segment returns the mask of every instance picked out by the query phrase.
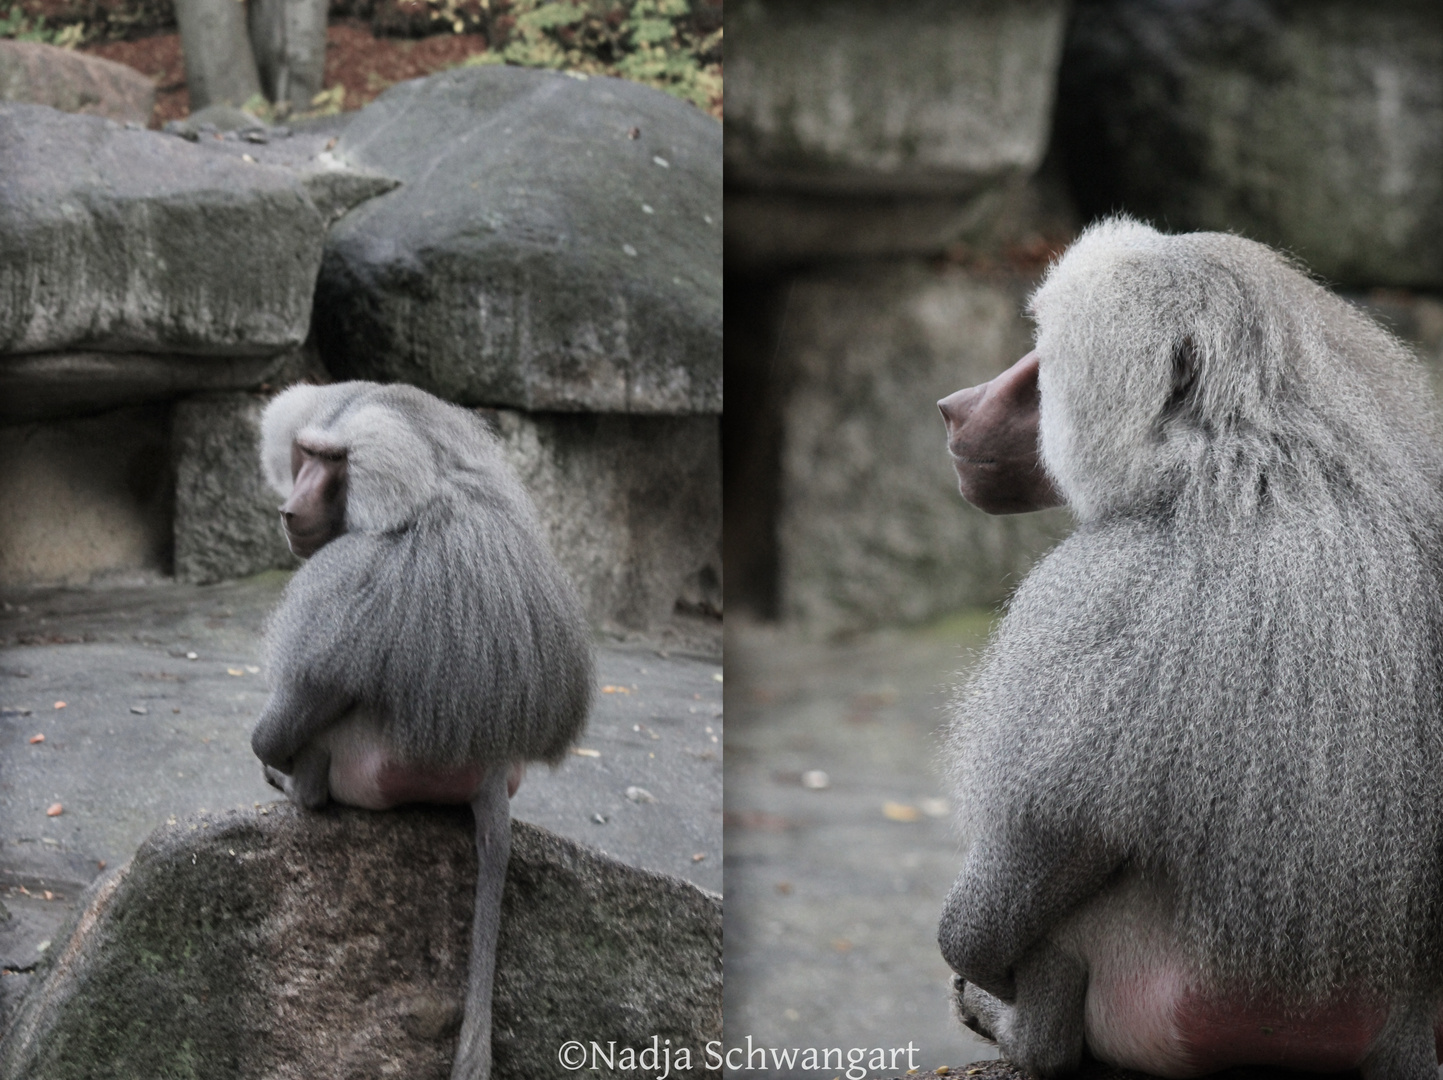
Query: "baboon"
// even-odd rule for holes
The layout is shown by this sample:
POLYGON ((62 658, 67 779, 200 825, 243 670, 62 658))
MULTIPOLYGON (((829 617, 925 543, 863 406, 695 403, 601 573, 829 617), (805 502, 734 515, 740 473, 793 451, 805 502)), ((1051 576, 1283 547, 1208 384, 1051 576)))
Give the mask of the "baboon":
POLYGON ((1104 1062, 1177 1078, 1248 1064, 1328 1071, 1361 1068, 1367 1080, 1437 1080, 1436 1036, 1443 986, 1443 462, 1427 380, 1407 348, 1268 247, 1226 234, 1165 235, 1125 217, 1091 226, 1050 270, 1031 300, 1037 349, 992 385, 941 401, 964 493, 971 482, 1003 510, 1067 503, 1077 526, 1022 582, 979 666, 955 697, 947 744, 965 856, 938 930, 961 1017, 1033 1076, 1054 1076, 1075 1068, 1085 1050, 1104 1062), (981 419, 1009 433, 1014 447, 989 459, 981 419), (1028 422, 1039 435, 1041 474, 1026 459, 1028 422))
POLYGON ((496 441, 476 415, 409 386, 351 382, 322 387, 296 386, 271 401, 262 418, 262 465, 268 481, 286 501, 279 512, 292 551, 308 560, 293 577, 267 631, 271 694, 251 739, 268 779, 300 805, 315 809, 329 800, 377 810, 411 802, 472 804, 479 863, 466 1010, 452 1073, 454 1080, 482 1080, 489 1075, 491 1002, 499 911, 509 852, 509 805, 527 760, 557 762, 582 731, 594 691, 591 640, 578 597, 543 540, 532 503, 502 459, 496 441))

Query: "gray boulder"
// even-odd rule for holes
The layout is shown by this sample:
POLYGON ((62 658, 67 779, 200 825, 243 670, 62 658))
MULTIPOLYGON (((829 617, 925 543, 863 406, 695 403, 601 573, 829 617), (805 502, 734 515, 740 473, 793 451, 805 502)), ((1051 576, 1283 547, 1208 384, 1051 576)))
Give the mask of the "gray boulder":
POLYGON ((1066 8, 1064 0, 987 1, 963 4, 938 0, 907 4, 905 18, 886 0, 793 3, 782 0, 754 0, 729 13, 727 24, 727 97, 725 146, 729 184, 847 194, 973 193, 1003 178, 1033 172, 1046 149, 1066 8))
POLYGON ((1031 331, 1021 314, 1027 281, 933 272, 918 264, 876 264, 853 273, 798 278, 791 290, 779 364, 786 364, 792 385, 782 413, 783 437, 777 535, 780 615, 822 635, 901 623, 917 623, 964 606, 994 604, 1004 599, 1032 562, 1067 530, 1067 511, 992 518, 960 498, 935 401, 953 390, 989 379, 1031 349, 1031 331))
POLYGON ((269 569, 294 569, 300 562, 290 552, 279 526, 277 497, 264 482, 259 467, 259 423, 265 400, 257 395, 242 393, 199 397, 177 403, 172 414, 171 444, 175 470, 174 573, 177 580, 203 584, 245 576, 269 569))
POLYGON ((0 352, 22 353, 85 349, 221 356, 263 356, 300 344, 306 336, 324 232, 323 218, 294 172, 219 155, 184 140, 33 105, 0 105, 0 352))
POLYGON ((1230 229, 1293 252, 1317 273, 1337 283, 1443 287, 1443 21, 1437 5, 1426 0, 1384 4, 1353 0, 1203 0, 1187 4, 1165 0, 1084 1, 1078 5, 1060 77, 1058 140, 1084 211, 1094 214, 1120 207, 1178 229, 1230 229))
MULTIPOLYGON (((30 990, 0 1045, 0 1076, 8 1080, 79 1080, 102 1076, 368 1080, 391 1076, 447 1078, 463 1002, 476 863, 470 813, 420 807, 381 814, 337 809, 313 815, 275 803, 258 811, 194 816, 156 831, 127 866, 93 885, 72 938, 57 940, 41 980, 30 990)), ((568 1040, 644 1048, 656 1037, 690 1049, 693 1067, 673 1075, 703 1077, 704 1044, 721 1038, 721 900, 679 880, 625 866, 537 827, 515 821, 499 939, 493 1029, 495 1080, 559 1075, 558 1050, 568 1040)), ((635 1076, 619 1066, 586 1075, 635 1076)))
POLYGON ((124 64, 41 43, 0 40, 0 101, 45 105, 65 112, 82 113, 145 126, 150 123, 155 97, 155 83, 142 73, 124 64))
POLYGON ((649 631, 664 626, 678 609, 716 617, 722 613, 720 428, 714 416, 667 417, 555 414, 532 415, 504 410, 488 413, 512 465, 537 504, 551 546, 580 591, 592 624, 615 630, 649 631))
POLYGON ((344 161, 401 178, 404 185, 351 211, 331 231, 317 288, 315 329, 323 360, 336 376, 409 382, 461 404, 567 411, 712 414, 721 410, 722 238, 720 126, 708 116, 668 95, 627 81, 487 65, 460 69, 395 86, 350 122, 333 153, 344 161))

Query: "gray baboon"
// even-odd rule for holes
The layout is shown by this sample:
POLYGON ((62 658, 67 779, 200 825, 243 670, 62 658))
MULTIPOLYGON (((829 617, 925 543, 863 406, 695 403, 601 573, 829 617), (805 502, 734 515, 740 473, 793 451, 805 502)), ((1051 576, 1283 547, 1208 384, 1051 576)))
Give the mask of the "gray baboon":
POLYGON ((500 904, 509 852, 509 803, 526 760, 558 761, 581 732, 592 698, 593 666, 590 637, 576 594, 547 547, 530 501, 478 416, 411 387, 352 382, 323 387, 296 386, 271 401, 262 418, 262 464, 269 483, 286 499, 280 514, 293 551, 308 560, 291 581, 268 630, 271 695, 251 739, 269 780, 302 806, 316 808, 330 800, 377 810, 409 802, 470 803, 474 811, 479 862, 468 995, 452 1078, 474 1080, 489 1075, 491 998, 500 904))
POLYGON ((948 742, 966 860, 946 904, 938 938, 956 977, 958 1015, 1035 1076, 1070 1070, 1086 1049, 1105 1062, 1180 1078, 1247 1063, 1330 1071, 1361 1067, 1368 1080, 1437 1080, 1435 1034, 1443 992, 1443 468, 1425 374, 1404 346, 1274 252, 1231 234, 1166 235, 1122 217, 1091 227, 1051 269, 1031 301, 1037 349, 993 386, 942 401, 964 491, 990 459, 1002 509, 1067 502, 1078 526, 1021 584, 976 674, 957 694, 948 742), (988 459, 980 429, 964 432, 991 394, 991 418, 1022 448, 988 459), (1027 402, 1038 396, 1042 482, 1026 460, 1027 402), (1023 404, 1006 424, 1004 397, 1023 404))

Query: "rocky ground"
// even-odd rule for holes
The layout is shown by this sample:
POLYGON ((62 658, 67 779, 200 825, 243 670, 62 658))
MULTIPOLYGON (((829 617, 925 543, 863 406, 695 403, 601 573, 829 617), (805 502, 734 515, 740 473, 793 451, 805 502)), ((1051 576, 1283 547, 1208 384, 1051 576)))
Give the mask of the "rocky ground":
MULTIPOLYGON (((265 616, 278 599, 287 575, 277 572, 207 588, 163 582, 110 588, 9 591, 0 596, 0 908, 0 1020, 85 885, 104 867, 119 865, 155 827, 192 811, 250 807, 276 800, 249 748, 249 733, 266 695, 261 634, 265 616)), ((533 766, 513 803, 513 814, 641 867, 662 871, 719 893, 722 887, 721 834, 722 677, 719 642, 692 630, 689 653, 637 642, 604 642, 597 653, 601 690, 582 744, 558 770, 533 766)))
POLYGON ((727 638, 727 698, 732 710, 726 773, 725 1009, 728 1046, 783 1047, 918 1047, 913 1064, 926 1069, 995 1057, 995 1050, 974 1038, 949 1016, 949 971, 936 946, 936 928, 945 896, 958 870, 958 853, 937 761, 937 731, 955 674, 985 642, 991 614, 977 611, 922 630, 880 632, 837 645, 811 644, 774 627, 731 625, 727 638))

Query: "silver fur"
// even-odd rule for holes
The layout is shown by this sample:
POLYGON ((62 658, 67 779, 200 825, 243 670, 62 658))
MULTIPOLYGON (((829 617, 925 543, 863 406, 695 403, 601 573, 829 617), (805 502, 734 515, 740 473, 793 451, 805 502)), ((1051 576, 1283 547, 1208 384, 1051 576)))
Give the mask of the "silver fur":
POLYGON ((1024 974, 1070 915, 1121 879, 1150 882, 1167 902, 1171 934, 1197 971, 1307 1002, 1346 986, 1435 1005, 1443 994, 1443 462, 1426 376, 1406 347, 1269 248, 1228 234, 1165 235, 1127 218, 1091 226, 1049 271, 1032 300, 1040 362, 1042 460, 1074 512, 1078 528, 1022 582, 976 674, 956 695, 947 746, 968 863, 952 892, 940 933, 944 954, 966 978, 1005 1000, 1027 1000, 1024 974))
POLYGON ((272 695, 252 740, 261 759, 271 763, 288 761, 317 729, 310 717, 324 711, 332 720, 341 706, 363 708, 380 718, 391 745, 411 762, 428 765, 560 759, 585 725, 594 683, 590 636, 576 593, 547 547, 530 500, 502 459, 497 443, 478 416, 408 386, 349 382, 321 387, 295 386, 271 401, 262 418, 263 464, 269 482, 283 498, 291 492, 290 449, 293 438, 348 450, 346 532, 317 552, 293 577, 267 634, 272 695))

